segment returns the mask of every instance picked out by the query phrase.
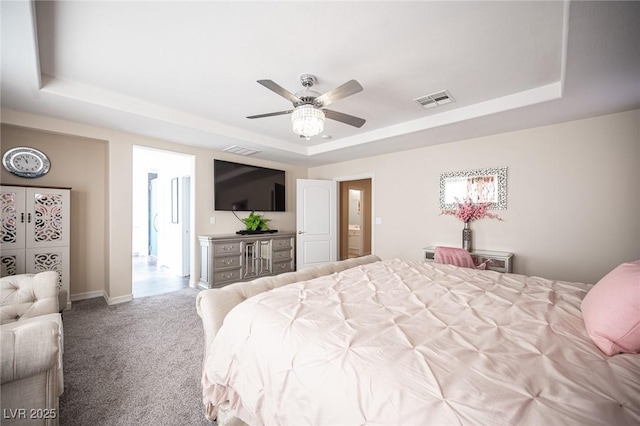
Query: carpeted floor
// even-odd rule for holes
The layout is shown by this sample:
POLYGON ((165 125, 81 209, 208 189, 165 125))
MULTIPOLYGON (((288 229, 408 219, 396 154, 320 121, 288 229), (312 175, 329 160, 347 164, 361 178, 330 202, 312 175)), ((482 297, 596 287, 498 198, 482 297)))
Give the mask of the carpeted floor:
POLYGON ((198 291, 188 288, 170 293, 136 299, 131 302, 108 306, 102 298, 74 302, 72 309, 64 312, 64 372, 65 390, 60 401, 60 425, 213 425, 204 419, 200 381, 203 352, 203 337, 202 324, 196 312, 195 301, 198 291))

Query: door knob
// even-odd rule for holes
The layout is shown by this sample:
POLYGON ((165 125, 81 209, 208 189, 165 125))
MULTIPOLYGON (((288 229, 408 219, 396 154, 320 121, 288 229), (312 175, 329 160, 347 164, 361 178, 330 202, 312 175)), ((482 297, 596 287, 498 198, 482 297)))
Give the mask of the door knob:
POLYGON ((304 231, 298 231, 298 234, 303 234, 306 232, 304 231))

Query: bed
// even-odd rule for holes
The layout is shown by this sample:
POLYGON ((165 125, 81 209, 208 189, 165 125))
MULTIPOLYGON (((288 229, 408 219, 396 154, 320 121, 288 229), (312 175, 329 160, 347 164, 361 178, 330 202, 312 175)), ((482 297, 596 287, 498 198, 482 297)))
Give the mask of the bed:
POLYGON ((279 282, 236 284, 227 288, 200 292, 197 309, 205 325, 205 356, 202 379, 203 397, 207 417, 221 424, 312 425, 373 424, 388 425, 467 424, 504 425, 577 424, 640 425, 640 355, 626 352, 609 357, 597 346, 586 331, 580 304, 592 285, 398 259, 379 260, 374 257, 326 271, 286 277, 279 282))

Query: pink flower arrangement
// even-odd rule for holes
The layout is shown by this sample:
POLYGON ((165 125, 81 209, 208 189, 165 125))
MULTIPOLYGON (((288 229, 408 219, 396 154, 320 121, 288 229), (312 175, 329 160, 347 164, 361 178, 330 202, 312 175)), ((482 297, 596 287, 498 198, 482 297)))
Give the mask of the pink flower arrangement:
POLYGON ((460 202, 457 198, 456 200, 457 208, 453 210, 442 210, 440 215, 448 215, 455 216, 460 220, 464 222, 468 222, 486 218, 502 221, 503 219, 496 214, 490 213, 486 209, 492 204, 488 202, 478 203, 473 203, 469 197, 464 202, 460 202))

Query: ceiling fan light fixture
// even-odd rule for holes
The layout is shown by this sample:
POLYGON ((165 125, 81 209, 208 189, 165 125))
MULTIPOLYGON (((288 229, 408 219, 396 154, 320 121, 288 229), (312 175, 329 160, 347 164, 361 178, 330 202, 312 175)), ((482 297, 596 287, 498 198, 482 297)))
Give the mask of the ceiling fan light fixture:
POLYGON ((297 107, 294 110, 291 117, 292 128, 294 133, 304 137, 308 140, 313 136, 320 134, 323 130, 324 126, 325 116, 324 112, 320 109, 310 104, 305 104, 297 107))

